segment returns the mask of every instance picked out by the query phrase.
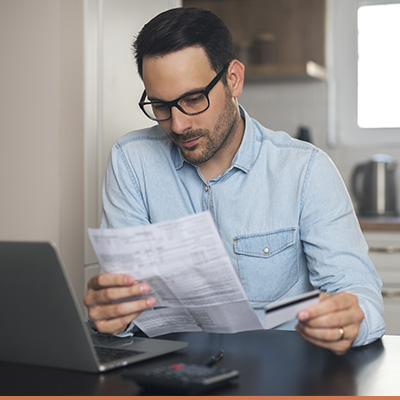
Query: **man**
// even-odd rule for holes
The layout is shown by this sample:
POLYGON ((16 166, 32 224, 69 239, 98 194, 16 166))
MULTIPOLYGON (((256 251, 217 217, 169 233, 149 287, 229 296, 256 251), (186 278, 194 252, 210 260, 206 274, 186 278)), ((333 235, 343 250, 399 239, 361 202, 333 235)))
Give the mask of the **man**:
MULTIPOLYGON (((301 336, 312 343, 342 354, 352 346, 364 345, 382 336, 385 330, 382 314, 381 282, 367 255, 367 249, 348 195, 341 179, 327 155, 310 144, 293 140, 286 133, 270 131, 251 118, 238 103, 244 80, 244 65, 234 57, 231 35, 219 18, 205 10, 178 8, 160 14, 143 27, 134 44, 137 67, 146 88, 139 104, 146 115, 158 123, 154 127, 125 135, 113 145, 104 183, 102 226, 112 228, 159 222, 206 210, 210 211, 251 304, 260 318, 265 305, 317 288, 322 292, 319 303, 302 310, 298 315, 298 323, 284 324, 281 329, 296 329, 301 336)), ((112 334, 124 334, 132 329, 136 317, 143 311, 155 305, 155 298, 148 297, 122 302, 118 300, 149 293, 148 283, 137 282, 129 275, 100 274, 89 281, 85 301, 91 320, 99 331, 112 334)))

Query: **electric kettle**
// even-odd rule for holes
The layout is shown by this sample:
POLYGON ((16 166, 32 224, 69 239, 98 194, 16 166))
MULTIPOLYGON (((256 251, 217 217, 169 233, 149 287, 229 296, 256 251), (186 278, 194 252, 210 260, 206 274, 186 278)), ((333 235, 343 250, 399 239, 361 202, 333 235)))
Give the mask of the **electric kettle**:
POLYGON ((352 187, 353 193, 358 204, 358 211, 360 215, 367 216, 397 216, 397 201, 396 182, 395 173, 397 165, 393 158, 384 154, 375 154, 370 161, 356 166, 353 171, 352 178, 352 187))

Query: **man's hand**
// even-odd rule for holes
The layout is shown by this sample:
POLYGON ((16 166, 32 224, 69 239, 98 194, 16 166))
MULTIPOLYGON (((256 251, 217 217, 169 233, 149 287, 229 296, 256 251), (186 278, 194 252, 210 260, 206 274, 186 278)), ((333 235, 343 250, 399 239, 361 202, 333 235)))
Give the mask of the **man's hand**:
POLYGON ((84 299, 84 303, 88 309, 89 317, 94 323, 99 332, 115 335, 124 332, 127 326, 144 310, 153 307, 156 302, 155 298, 151 297, 121 302, 119 301, 127 298, 147 294, 150 290, 150 286, 145 282, 135 282, 134 278, 130 275, 104 273, 93 277, 88 283, 88 290, 84 299))
POLYGON ((337 354, 344 354, 351 346, 358 334, 360 325, 365 315, 359 306, 357 297, 353 294, 346 292, 342 292, 333 295, 321 293, 319 303, 311 306, 299 312, 298 316, 299 322, 296 328, 297 332, 305 339, 314 344, 331 350, 337 354))

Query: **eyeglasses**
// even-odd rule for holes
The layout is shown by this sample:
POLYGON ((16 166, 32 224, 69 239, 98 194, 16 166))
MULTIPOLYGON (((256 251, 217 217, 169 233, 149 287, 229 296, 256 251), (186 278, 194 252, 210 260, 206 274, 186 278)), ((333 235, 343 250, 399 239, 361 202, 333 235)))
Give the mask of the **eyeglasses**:
POLYGON ((148 94, 144 91, 140 100, 139 105, 142 110, 149 119, 156 121, 165 121, 171 119, 172 107, 176 107, 183 113, 187 115, 196 115, 204 112, 210 107, 209 93, 219 81, 230 65, 229 61, 205 89, 187 94, 173 101, 144 101, 148 94))

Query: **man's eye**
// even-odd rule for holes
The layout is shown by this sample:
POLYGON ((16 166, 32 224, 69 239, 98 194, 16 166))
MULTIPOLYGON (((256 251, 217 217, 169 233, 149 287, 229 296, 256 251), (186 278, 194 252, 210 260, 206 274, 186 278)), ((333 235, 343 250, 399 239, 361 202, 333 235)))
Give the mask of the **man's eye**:
POLYGON ((203 101, 204 97, 204 95, 200 93, 201 94, 196 94, 189 96, 188 96, 183 99, 184 103, 188 105, 192 104, 192 105, 203 101))
POLYGON ((160 103, 154 103, 153 105, 152 103, 153 110, 156 111, 164 111, 168 110, 168 106, 164 104, 160 103))

